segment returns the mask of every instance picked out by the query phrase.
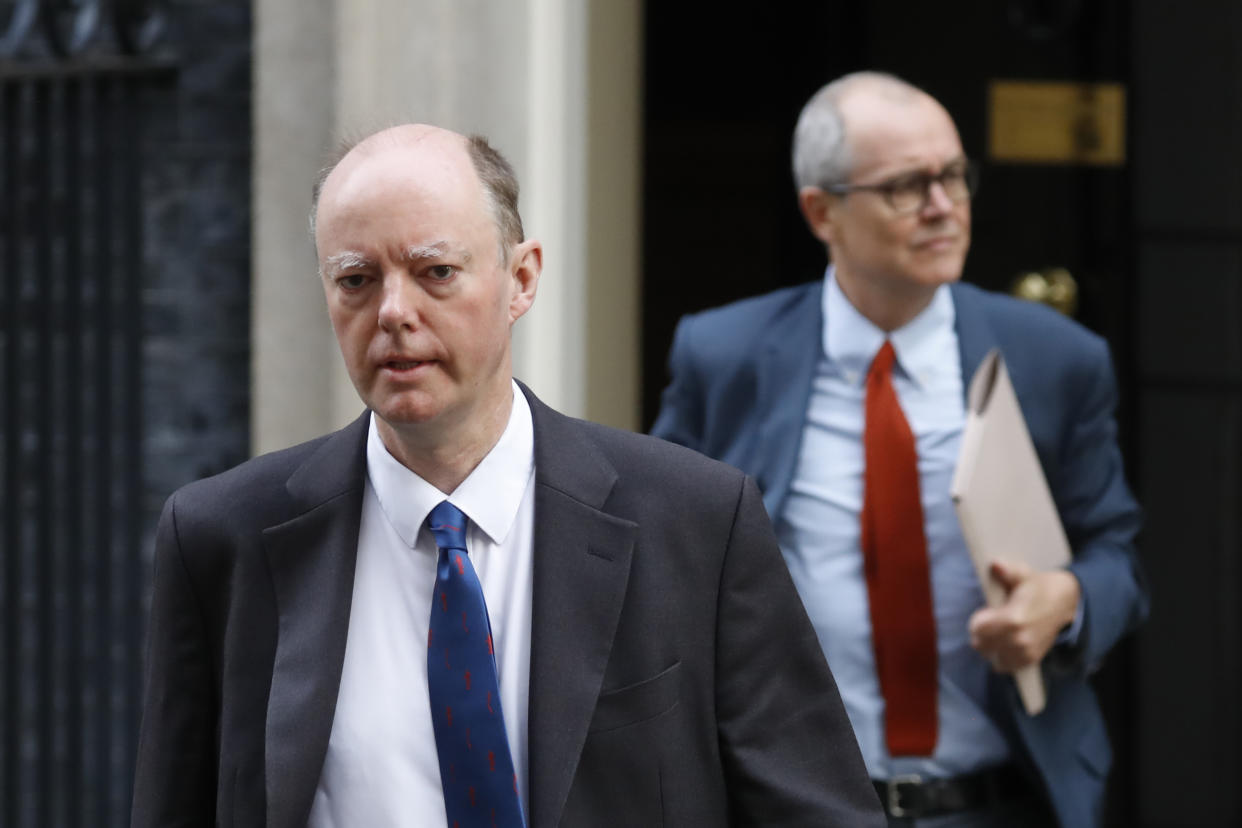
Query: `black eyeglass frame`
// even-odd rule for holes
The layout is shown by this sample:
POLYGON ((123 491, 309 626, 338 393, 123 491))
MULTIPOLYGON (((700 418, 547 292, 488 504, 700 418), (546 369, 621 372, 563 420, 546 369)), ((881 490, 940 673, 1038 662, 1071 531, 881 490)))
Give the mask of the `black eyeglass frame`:
POLYGON ((926 207, 930 199, 930 188, 932 183, 938 183, 952 202, 959 203, 974 197, 978 190, 980 173, 979 163, 966 158, 960 172, 967 191, 963 197, 953 198, 945 184, 946 179, 956 176, 959 171, 956 161, 949 164, 938 174, 933 175, 924 171, 904 173, 875 184, 847 185, 823 185, 820 189, 831 194, 845 196, 855 192, 863 191, 880 193, 889 207, 899 214, 907 215, 919 212, 926 207), (921 197, 916 206, 904 210, 894 203, 894 193, 906 184, 916 182, 920 185, 921 197))

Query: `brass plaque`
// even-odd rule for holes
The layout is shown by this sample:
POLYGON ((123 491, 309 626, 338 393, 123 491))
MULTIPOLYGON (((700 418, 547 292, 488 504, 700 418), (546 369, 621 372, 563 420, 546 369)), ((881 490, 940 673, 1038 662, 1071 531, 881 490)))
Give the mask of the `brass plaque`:
POLYGON ((989 154, 991 160, 999 162, 1073 164, 1117 166, 1125 163, 1125 87, 1117 83, 1082 83, 1015 81, 991 81, 989 91, 989 154))

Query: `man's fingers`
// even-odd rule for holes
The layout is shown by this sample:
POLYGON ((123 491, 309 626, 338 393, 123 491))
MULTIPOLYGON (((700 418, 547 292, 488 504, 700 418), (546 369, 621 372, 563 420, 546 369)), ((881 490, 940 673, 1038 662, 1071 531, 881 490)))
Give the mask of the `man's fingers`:
POLYGON ((973 614, 968 623, 968 631, 971 645, 987 657, 1003 644, 1007 636, 1011 635, 1014 625, 1003 607, 980 609, 973 614))
POLYGON ((1003 559, 994 559, 989 566, 989 573, 993 579, 1000 583, 1007 593, 1015 589, 1032 573, 1032 569, 1026 564, 1007 561, 1003 559))
POLYGON ((1022 625, 1018 614, 1007 606, 980 609, 973 614, 968 623, 968 633, 971 646, 999 672, 1010 672, 1039 660, 1043 656, 1030 627, 1022 625))
POLYGON ((990 573, 1007 591, 1006 601, 999 606, 981 608, 972 615, 968 623, 969 644, 998 672, 1010 673, 1041 660, 1054 643, 1057 632, 1071 621, 1079 594, 1077 582, 1071 574, 1059 571, 1040 573, 1023 564, 996 560, 990 566, 990 573))

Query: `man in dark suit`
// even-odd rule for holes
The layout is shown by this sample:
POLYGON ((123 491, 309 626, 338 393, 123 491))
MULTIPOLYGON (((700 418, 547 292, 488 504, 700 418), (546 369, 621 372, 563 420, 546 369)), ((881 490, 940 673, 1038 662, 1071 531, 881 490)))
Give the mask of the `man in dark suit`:
POLYGON ((671 377, 653 433, 739 467, 757 479, 788 565, 827 655, 868 767, 895 826, 1098 825, 1111 752, 1088 676, 1115 643, 1147 614, 1147 596, 1133 551, 1140 512, 1125 483, 1113 415, 1116 391, 1106 343, 1051 310, 958 284, 969 242, 974 175, 949 114, 930 96, 891 75, 857 72, 825 86, 804 107, 794 137, 794 167, 801 213, 832 259, 823 279, 687 317, 679 324, 669 362, 671 377), (1037 573, 998 556, 990 572, 1008 591, 1005 605, 987 609, 948 495, 965 418, 965 388, 987 350, 1001 350, 1074 554, 1067 570, 1037 573), (1047 709, 1034 718, 1024 713, 1008 673, 1042 663, 1048 690, 1047 709))
POLYGON ((883 825, 834 683, 780 555, 754 482, 729 467, 661 441, 570 419, 549 409, 510 376, 510 329, 533 303, 543 258, 540 244, 522 235, 513 170, 484 140, 410 124, 377 133, 351 148, 317 186, 316 245, 329 314, 352 380, 369 411, 339 433, 257 459, 176 492, 165 506, 158 533, 145 700, 134 801, 133 825, 404 826, 883 825))

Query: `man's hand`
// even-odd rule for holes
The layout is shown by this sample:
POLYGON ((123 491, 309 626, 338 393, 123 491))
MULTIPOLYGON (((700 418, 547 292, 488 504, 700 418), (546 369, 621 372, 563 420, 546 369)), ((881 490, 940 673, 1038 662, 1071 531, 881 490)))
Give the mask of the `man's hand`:
POLYGON ((1007 598, 1002 606, 981 608, 972 615, 968 626, 971 645, 985 657, 998 672, 1011 673, 1023 667, 1040 662, 1051 648, 1061 630, 1073 621, 1081 594, 1081 588, 1076 577, 1066 570, 1039 572, 1026 565, 997 560, 992 562, 989 573, 1006 590, 1007 598))

